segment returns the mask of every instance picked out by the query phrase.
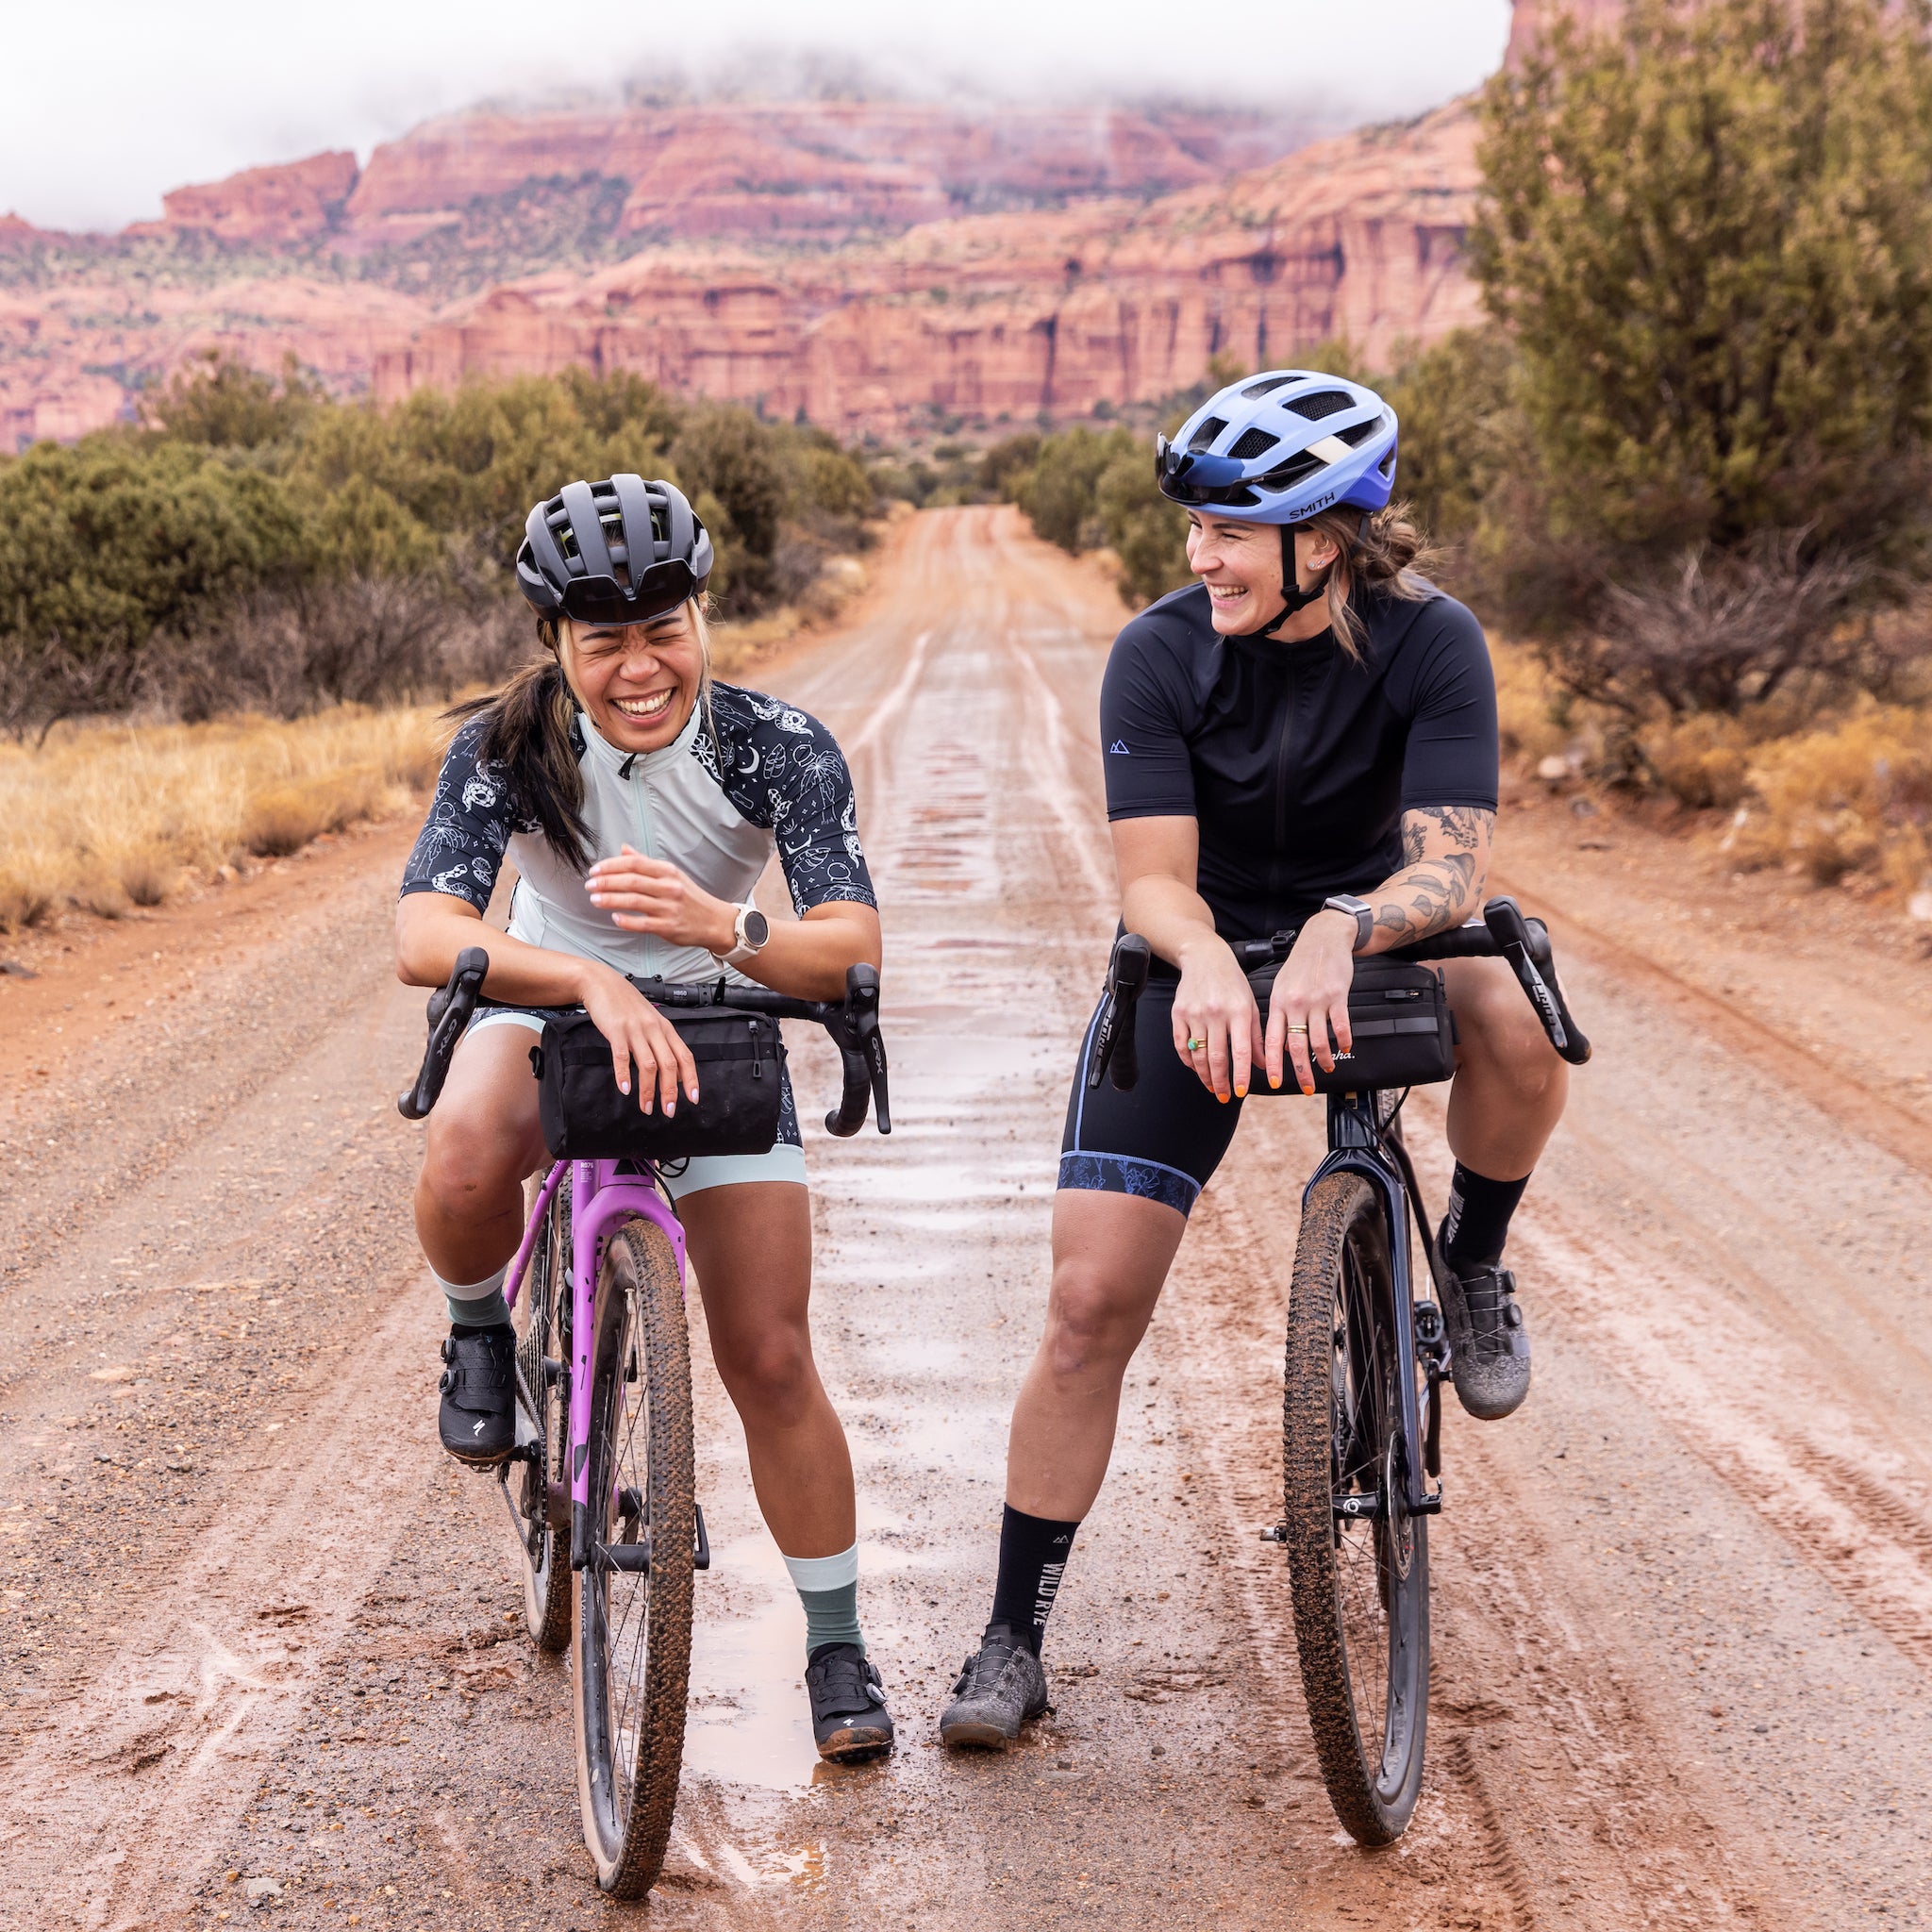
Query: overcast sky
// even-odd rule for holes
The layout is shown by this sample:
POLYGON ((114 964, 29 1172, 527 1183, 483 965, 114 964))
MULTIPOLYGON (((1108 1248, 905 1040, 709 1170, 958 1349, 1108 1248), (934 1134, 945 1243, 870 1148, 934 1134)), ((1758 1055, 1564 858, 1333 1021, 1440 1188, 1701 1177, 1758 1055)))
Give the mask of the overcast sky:
POLYGON ((940 7, 927 0, 721 0, 684 9, 626 0, 351 0, 294 5, 265 0, 92 0, 83 6, 0 0, 0 206, 46 227, 104 228, 158 215, 164 190, 334 146, 368 152, 427 116, 490 97, 534 98, 559 90, 616 90, 627 79, 681 72, 692 80, 795 71, 801 51, 855 58, 905 91, 1063 99, 1170 95, 1307 108, 1339 125, 1419 111, 1473 86, 1496 66, 1507 30, 1508 0, 1223 0, 1208 7, 1133 0, 983 0, 940 7))

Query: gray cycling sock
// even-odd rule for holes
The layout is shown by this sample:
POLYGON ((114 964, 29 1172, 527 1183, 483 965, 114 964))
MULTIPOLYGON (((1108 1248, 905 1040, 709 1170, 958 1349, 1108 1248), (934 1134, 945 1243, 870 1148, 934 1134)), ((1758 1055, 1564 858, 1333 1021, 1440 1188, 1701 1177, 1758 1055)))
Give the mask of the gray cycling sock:
POLYGON ((857 1610, 858 1546, 856 1542, 847 1551, 823 1558, 783 1558, 806 1613, 808 1657, 825 1644, 843 1643, 855 1644, 863 1655, 865 1648, 857 1610))
POLYGON ((444 1295, 450 1319, 453 1324, 477 1328, 510 1324, 511 1317, 502 1291, 508 1272, 507 1263, 482 1281, 469 1285, 453 1284, 431 1273, 444 1295))

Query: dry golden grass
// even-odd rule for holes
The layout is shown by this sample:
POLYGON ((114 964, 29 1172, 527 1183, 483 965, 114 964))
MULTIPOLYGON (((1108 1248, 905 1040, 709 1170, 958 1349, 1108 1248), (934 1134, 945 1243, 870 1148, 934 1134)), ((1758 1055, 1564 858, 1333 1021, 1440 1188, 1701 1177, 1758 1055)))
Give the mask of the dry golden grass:
POLYGON ((1747 867, 1790 865, 1822 885, 1859 873, 1908 894, 1924 887, 1932 861, 1926 835, 1927 809, 1932 809, 1932 716, 1917 708, 1867 703, 1824 726, 1761 742, 1749 755, 1745 792, 1724 843, 1735 862, 1747 867))
POLYGON ((244 855, 285 856, 322 833, 406 809, 434 776, 444 734, 438 729, 439 706, 381 710, 347 706, 289 724, 244 716, 198 725, 92 724, 58 728, 39 751, 0 744, 0 931, 33 924, 66 903, 113 917, 128 905, 158 905, 182 885, 244 855))

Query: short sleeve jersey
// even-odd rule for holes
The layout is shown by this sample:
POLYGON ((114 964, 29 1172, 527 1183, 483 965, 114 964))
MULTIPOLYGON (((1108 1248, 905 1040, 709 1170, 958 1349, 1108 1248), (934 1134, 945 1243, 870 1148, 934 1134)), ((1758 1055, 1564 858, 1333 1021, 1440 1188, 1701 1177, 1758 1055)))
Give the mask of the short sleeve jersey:
MULTIPOLYGON (((714 682, 709 708, 715 737, 700 706, 675 742, 656 752, 630 756, 605 741, 580 712, 574 723, 591 858, 616 856, 623 845, 675 863, 706 891, 733 902, 744 901, 775 851, 797 912, 837 900, 876 904, 857 829, 856 801, 847 766, 828 730, 806 712, 763 693, 714 682)), ((654 936, 622 931, 589 900, 582 874, 553 849, 502 772, 477 760, 483 723, 474 720, 459 729, 445 757, 429 813, 406 868, 401 892, 441 892, 486 910, 506 856, 518 872, 508 930, 532 943, 602 961, 630 974, 681 979, 715 976, 720 961, 702 948, 674 946, 654 936)))
POLYGON ((1401 814, 1426 807, 1496 808, 1498 739, 1493 675, 1480 624, 1463 605, 1435 590, 1421 601, 1369 595, 1357 607, 1369 638, 1358 660, 1342 651, 1331 630, 1302 643, 1215 633, 1206 587, 1195 585, 1158 601, 1119 633, 1103 681, 1100 725, 1108 817, 1192 816, 1200 828, 1199 890, 1224 938, 1256 939, 1300 924, 1333 892, 1367 893, 1402 866, 1401 814))

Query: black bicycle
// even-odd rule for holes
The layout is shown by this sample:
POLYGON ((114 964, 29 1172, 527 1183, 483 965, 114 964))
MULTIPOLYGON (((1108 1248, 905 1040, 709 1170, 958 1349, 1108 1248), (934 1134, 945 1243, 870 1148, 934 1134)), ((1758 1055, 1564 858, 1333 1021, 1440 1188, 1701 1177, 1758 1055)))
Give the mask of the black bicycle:
MULTIPOLYGON (((1388 1845, 1406 1830, 1423 1784, 1429 1676, 1428 1519, 1441 1509, 1440 1432, 1448 1345, 1440 1302, 1415 1298, 1408 1235, 1411 1217, 1433 1285, 1441 1292, 1446 1273, 1402 1134, 1399 1115, 1407 1091, 1368 1086, 1327 1092, 1328 1152, 1306 1188, 1290 1293, 1284 1386, 1283 1519, 1261 1535, 1286 1546, 1305 1698, 1324 1781, 1340 1822, 1360 1844, 1388 1845)), ((1417 962, 1495 956, 1508 960, 1558 1055, 1580 1065, 1591 1051, 1562 999, 1546 927, 1500 896, 1474 922, 1383 958, 1417 962)), ((1119 1088, 1136 1084, 1133 1010, 1149 974, 1147 941, 1129 933, 1116 942, 1090 1080, 1108 1071, 1119 1088)), ((1288 932, 1236 947, 1262 1006, 1297 935, 1288 932)))

